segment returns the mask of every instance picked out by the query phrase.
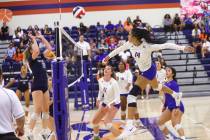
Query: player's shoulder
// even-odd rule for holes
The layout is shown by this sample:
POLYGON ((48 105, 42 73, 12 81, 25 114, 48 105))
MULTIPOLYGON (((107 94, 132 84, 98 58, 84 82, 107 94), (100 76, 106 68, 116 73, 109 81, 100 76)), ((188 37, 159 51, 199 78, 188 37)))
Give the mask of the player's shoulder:
POLYGON ((14 91, 3 87, 1 87, 3 91, 10 95, 11 96, 15 97, 14 96, 16 97, 16 95, 14 91))
POLYGON ((111 83, 116 84, 118 84, 116 80, 117 79, 111 78, 110 82, 111 80, 111 83))

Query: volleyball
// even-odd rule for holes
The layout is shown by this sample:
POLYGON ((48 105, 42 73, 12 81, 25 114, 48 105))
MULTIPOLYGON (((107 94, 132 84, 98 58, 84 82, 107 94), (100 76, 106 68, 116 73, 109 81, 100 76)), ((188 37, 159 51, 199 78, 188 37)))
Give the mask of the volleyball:
POLYGON ((84 8, 80 6, 76 6, 78 7, 73 8, 73 16, 78 19, 82 19, 85 15, 86 13, 84 8))

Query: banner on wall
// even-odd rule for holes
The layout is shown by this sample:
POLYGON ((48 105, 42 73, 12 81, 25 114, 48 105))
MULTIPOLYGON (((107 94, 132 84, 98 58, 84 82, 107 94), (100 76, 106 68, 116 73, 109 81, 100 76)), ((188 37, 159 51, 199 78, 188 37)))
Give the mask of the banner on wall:
POLYGON ((181 14, 183 15, 187 15, 189 17, 194 15, 195 14, 202 16, 204 12, 209 12, 210 8, 210 0, 182 0, 180 1, 181 3, 181 14))

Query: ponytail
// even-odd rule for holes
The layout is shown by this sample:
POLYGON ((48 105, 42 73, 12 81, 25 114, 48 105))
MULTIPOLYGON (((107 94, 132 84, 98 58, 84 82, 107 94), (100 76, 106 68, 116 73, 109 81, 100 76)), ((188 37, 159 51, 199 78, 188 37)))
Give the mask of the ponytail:
POLYGON ((137 28, 133 28, 131 31, 132 36, 136 37, 138 41, 139 40, 141 42, 145 41, 144 40, 148 43, 155 44, 162 44, 166 42, 166 39, 165 38, 159 39, 158 39, 154 36, 152 36, 150 32, 148 30, 141 28, 135 27, 137 28))

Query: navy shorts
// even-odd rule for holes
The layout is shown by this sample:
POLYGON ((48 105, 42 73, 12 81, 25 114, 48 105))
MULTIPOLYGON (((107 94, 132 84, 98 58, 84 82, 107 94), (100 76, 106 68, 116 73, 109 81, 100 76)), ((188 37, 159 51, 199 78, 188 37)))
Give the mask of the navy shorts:
POLYGON ((127 97, 129 95, 127 94, 120 94, 121 97, 127 97))
POLYGON ((149 80, 153 80, 156 76, 157 70, 156 66, 153 62, 151 66, 147 71, 142 72, 141 75, 149 80))
POLYGON ((49 107, 49 114, 52 118, 53 116, 54 111, 53 108, 53 102, 49 107))
POLYGON ((48 82, 47 77, 42 77, 44 78, 38 77, 40 78, 34 78, 34 80, 33 80, 31 88, 31 92, 35 91, 40 90, 44 93, 48 90, 48 82))
POLYGON ((175 106, 169 106, 167 107, 170 111, 174 111, 172 110, 175 109, 179 108, 182 113, 184 113, 184 106, 182 102, 181 102, 179 107, 175 106))
MULTIPOLYGON (((120 106, 120 102, 119 104, 115 104, 114 107, 118 109, 119 109, 121 105, 120 106)), ((103 104, 102 102, 102 106, 105 107, 108 105, 104 103, 103 104)))
POLYGON ((28 90, 29 90, 29 86, 18 86, 17 89, 18 90, 22 91, 20 92, 24 92, 28 90))

